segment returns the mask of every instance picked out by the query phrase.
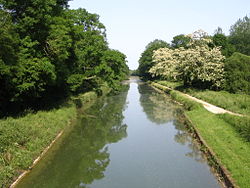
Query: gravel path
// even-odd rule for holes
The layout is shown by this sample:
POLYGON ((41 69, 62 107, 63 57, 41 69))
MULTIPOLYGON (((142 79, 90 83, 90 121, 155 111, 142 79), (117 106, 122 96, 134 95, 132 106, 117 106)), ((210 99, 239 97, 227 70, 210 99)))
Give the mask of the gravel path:
POLYGON ((204 107, 205 108, 209 111, 215 114, 222 114, 227 113, 233 115, 240 116, 244 116, 241 114, 235 113, 224 109, 211 104, 204 101, 196 98, 187 94, 183 93, 181 94, 197 102, 202 104, 204 107))
MULTIPOLYGON (((240 116, 244 116, 241 114, 235 113, 224 109, 211 104, 199 99, 192 96, 179 91, 180 93, 188 98, 189 98, 197 102, 202 104, 204 107, 206 109, 211 112, 215 114, 222 114, 227 113, 233 115, 240 116)), ((152 84, 155 85, 157 88, 157 85, 160 85, 162 87, 164 87, 169 90, 173 90, 173 89, 166 86, 164 86, 160 84, 156 83, 152 84)))

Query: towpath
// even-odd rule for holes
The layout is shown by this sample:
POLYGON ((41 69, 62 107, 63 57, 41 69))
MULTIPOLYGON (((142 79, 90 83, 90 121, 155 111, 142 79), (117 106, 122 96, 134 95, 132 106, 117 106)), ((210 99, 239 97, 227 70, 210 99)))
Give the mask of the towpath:
MULTIPOLYGON (((240 116, 244 116, 241 114, 235 113, 219 107, 211 104, 202 100, 192 96, 179 91, 182 95, 187 97, 188 98, 201 104, 205 107, 204 108, 211 112, 215 114, 222 114, 227 113, 233 115, 240 116)), ((162 87, 168 90, 175 90, 171 88, 157 83, 153 83, 153 85, 157 87, 158 86, 162 87)))

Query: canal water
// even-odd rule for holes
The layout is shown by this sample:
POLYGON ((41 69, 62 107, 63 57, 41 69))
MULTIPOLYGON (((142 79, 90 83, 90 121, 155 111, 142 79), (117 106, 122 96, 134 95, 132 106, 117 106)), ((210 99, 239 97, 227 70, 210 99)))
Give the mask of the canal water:
POLYGON ((131 80, 125 91, 115 96, 104 97, 96 101, 92 107, 80 113, 76 124, 66 137, 61 140, 31 172, 18 184, 17 188, 183 188, 215 188, 220 186, 210 169, 198 148, 192 141, 192 139, 179 119, 181 111, 179 106, 175 104, 164 94, 158 93, 153 89, 139 81, 135 80, 131 80))

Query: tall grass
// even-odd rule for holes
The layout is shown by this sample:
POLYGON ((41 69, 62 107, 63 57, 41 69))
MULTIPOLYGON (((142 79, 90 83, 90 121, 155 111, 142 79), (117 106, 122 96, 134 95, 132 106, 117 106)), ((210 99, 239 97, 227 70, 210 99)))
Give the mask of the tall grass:
MULTIPOLYGON (((63 130, 73 120, 77 117, 77 107, 83 107, 82 110, 88 107, 92 104, 87 102, 94 101, 97 97, 97 94, 94 92, 88 92, 75 97, 60 107, 59 108, 46 111, 39 111, 35 113, 30 112, 22 117, 15 117, 17 118, 10 117, 0 120, 0 187, 8 187, 16 177, 20 175, 20 173, 28 168, 33 163, 34 159, 38 157, 47 146, 53 141, 57 134, 63 130)), ((111 91, 107 86, 102 88, 102 94, 105 95, 111 91)))
POLYGON ((63 107, 61 108, 48 111, 40 111, 35 114, 29 114, 23 117, 17 118, 9 118, 0 120, 0 187, 7 187, 11 182, 13 177, 18 176, 21 171, 27 169, 31 165, 33 161, 51 142, 55 137, 70 121, 76 117, 76 109, 74 105, 63 107))
POLYGON ((241 136, 249 142, 250 142, 250 117, 242 117, 234 116, 227 114, 222 114, 221 117, 222 118, 229 124, 233 126, 241 136))
POLYGON ((215 105, 234 112, 243 114, 248 115, 250 116, 250 95, 242 94, 236 94, 230 93, 226 91, 219 91, 205 90, 201 90, 194 88, 188 87, 184 87, 182 82, 159 81, 156 82, 162 85, 169 87, 176 90, 179 90, 186 93, 198 98, 215 105))
POLYGON ((231 111, 247 115, 250 115, 250 95, 240 94, 235 94, 229 93, 225 91, 208 91, 210 90, 201 91, 189 90, 189 92, 191 95, 206 101, 217 106, 224 108, 231 111))

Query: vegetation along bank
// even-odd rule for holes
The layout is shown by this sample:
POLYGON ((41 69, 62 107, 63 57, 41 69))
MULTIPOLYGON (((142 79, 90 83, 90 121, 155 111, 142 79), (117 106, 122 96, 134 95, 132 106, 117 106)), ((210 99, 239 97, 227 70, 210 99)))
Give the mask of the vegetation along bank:
POLYGON ((111 88, 113 93, 117 91, 121 88, 120 82, 127 78, 129 71, 126 61, 126 56, 117 50, 109 48, 107 39, 105 26, 100 22, 97 14, 90 13, 86 10, 82 8, 74 10, 69 9, 68 0, 51 0, 47 1, 41 0, 18 1, 14 0, 1 0, 0 6, 0 100, 0 187, 7 187, 15 177, 30 166, 32 162, 50 143, 77 115, 76 105, 79 107, 84 106, 86 101, 105 94, 105 88, 111 88), (84 96, 83 103, 79 96, 84 96))

